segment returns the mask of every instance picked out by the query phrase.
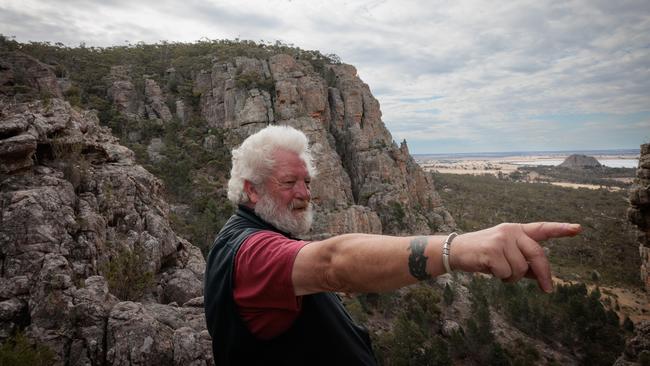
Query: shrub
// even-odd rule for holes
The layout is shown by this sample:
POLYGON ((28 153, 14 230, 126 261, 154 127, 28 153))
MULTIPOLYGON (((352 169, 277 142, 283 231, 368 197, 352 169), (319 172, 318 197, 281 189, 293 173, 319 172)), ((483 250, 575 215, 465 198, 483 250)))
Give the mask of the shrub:
POLYGON ((272 95, 274 94, 275 84, 272 78, 267 78, 254 71, 243 73, 236 76, 235 79, 236 86, 241 88, 248 89, 257 88, 268 91, 272 95))
POLYGON ((388 210, 387 210, 391 220, 390 221, 396 226, 398 230, 403 230, 407 229, 408 225, 405 220, 406 216, 406 213, 401 203, 397 201, 390 201, 388 204, 388 210))
POLYGON ((81 89, 74 85, 68 89, 64 92, 64 96, 67 101, 73 106, 81 107, 81 89))
POLYGON ((134 301, 139 299, 145 294, 148 289, 152 288, 155 282, 154 273, 144 270, 147 266, 146 259, 142 250, 138 249, 132 251, 127 249, 120 249, 118 254, 110 258, 108 262, 104 264, 101 271, 107 280, 110 292, 122 300, 134 301))
POLYGON ((52 158, 60 160, 63 164, 62 170, 64 174, 64 178, 70 182, 76 190, 85 181, 86 181, 90 173, 90 161, 88 161, 82 153, 84 143, 75 141, 70 141, 63 137, 56 137, 51 140, 50 144, 52 152, 52 158))
POLYGON ((484 281, 482 286, 488 288, 487 294, 494 307, 504 309, 506 316, 515 327, 531 336, 540 337, 548 343, 559 342, 579 356, 582 363, 593 365, 611 365, 624 349, 623 331, 619 325, 619 319, 615 312, 604 307, 599 299, 601 295, 597 288, 590 293, 584 284, 568 285, 559 285, 555 293, 541 296, 535 282, 525 281, 515 284, 504 284, 498 280, 484 281))
POLYGON ((362 305, 357 296, 351 298, 347 298, 344 300, 344 304, 350 315, 356 322, 362 324, 367 322, 368 318, 367 314, 364 310, 362 305))
POLYGON ((40 344, 32 344, 28 338, 20 331, 13 336, 7 339, 0 347, 0 366, 26 365, 35 366, 48 366, 54 363, 56 359, 55 354, 51 349, 44 345, 40 344))

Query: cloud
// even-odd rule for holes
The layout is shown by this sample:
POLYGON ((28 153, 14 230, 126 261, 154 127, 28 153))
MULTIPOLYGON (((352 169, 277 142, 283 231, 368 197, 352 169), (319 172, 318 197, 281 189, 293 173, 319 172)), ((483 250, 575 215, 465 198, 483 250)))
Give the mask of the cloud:
POLYGON ((205 24, 227 29, 235 29, 239 31, 246 30, 251 33, 262 30, 271 29, 280 29, 286 25, 281 19, 279 14, 267 14, 251 12, 243 3, 239 3, 238 6, 229 6, 211 2, 201 1, 188 1, 182 6, 178 6, 178 2, 174 2, 166 1, 164 9, 164 13, 173 13, 177 16, 187 19, 191 19, 194 22, 199 21, 205 24))
POLYGON ((650 2, 642 0, 607 1, 603 0, 488 2, 473 0, 456 1, 334 0, 320 3, 306 0, 212 1, 191 0, 180 3, 170 0, 130 2, 125 0, 48 2, 36 0, 6 1, 0 7, 0 33, 17 36, 19 40, 49 40, 75 45, 83 41, 90 45, 123 44, 124 40, 152 42, 161 40, 193 41, 203 37, 278 40, 327 53, 337 53, 345 62, 353 64, 380 102, 384 120, 397 141, 407 137, 412 152, 436 152, 441 150, 420 151, 416 149, 442 149, 483 148, 492 151, 508 147, 519 149, 534 148, 571 149, 575 146, 610 146, 615 140, 617 147, 636 146, 647 138, 647 121, 632 118, 650 112, 650 2), (584 121, 576 122, 575 116, 607 116, 590 127, 584 121))
POLYGON ((20 37, 22 41, 32 41, 51 40, 56 39, 64 41, 70 39, 70 30, 60 26, 60 22, 58 18, 55 14, 51 14, 47 19, 43 19, 42 15, 34 15, 8 7, 0 6, 0 24, 4 25, 0 28, 0 33, 7 36, 29 34, 27 37, 20 37))

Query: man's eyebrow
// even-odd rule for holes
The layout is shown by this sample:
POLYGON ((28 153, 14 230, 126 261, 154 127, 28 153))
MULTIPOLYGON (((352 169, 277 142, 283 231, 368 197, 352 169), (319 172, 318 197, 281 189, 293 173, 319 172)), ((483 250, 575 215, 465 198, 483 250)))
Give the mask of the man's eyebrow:
MULTIPOLYGON (((296 180, 298 179, 298 175, 293 174, 289 173, 279 173, 281 174, 277 177, 275 179, 279 181, 286 180, 296 180)), ((312 179, 310 175, 307 175, 303 178, 306 180, 310 180, 312 179)))
POLYGON ((276 177, 274 177, 275 180, 279 182, 289 180, 293 180, 297 179, 295 175, 291 174, 286 174, 282 173, 276 177))

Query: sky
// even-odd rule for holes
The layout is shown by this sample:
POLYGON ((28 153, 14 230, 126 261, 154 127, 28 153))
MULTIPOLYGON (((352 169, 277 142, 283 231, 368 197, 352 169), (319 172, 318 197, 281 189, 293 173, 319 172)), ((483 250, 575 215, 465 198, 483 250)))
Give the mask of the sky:
POLYGON ((396 141, 407 140, 411 154, 440 153, 518 151, 542 151, 638 148, 641 143, 650 142, 650 0, 507 1, 427 1, 267 0, 263 1, 79 0, 0 0, 0 33, 22 42, 39 41, 61 42, 67 45, 107 46, 165 41, 192 42, 205 37, 211 39, 241 39, 270 42, 278 40, 302 48, 337 54, 344 63, 355 65, 361 78, 380 102, 383 120, 396 141))

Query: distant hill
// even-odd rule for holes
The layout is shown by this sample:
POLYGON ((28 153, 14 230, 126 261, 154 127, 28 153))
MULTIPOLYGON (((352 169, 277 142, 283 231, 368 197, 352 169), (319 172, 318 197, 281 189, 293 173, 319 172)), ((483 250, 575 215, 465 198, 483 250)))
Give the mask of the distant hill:
POLYGON ((590 156, 579 154, 573 154, 566 158, 564 162, 560 164, 561 167, 574 168, 596 167, 600 167, 602 166, 596 158, 590 156))

